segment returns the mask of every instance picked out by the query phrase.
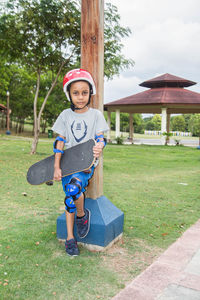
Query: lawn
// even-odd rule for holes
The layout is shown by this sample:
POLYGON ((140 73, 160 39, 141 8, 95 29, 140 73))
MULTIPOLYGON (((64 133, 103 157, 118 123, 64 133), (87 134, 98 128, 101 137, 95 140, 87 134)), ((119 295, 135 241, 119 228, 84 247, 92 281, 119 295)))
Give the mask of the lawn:
POLYGON ((143 270, 190 226, 198 220, 200 208, 200 151, 194 148, 162 146, 108 145, 104 151, 104 195, 125 213, 125 219, 123 240, 105 252, 100 253, 90 252, 82 247, 80 249, 80 256, 72 259, 65 254, 64 245, 58 242, 56 235, 56 219, 64 210, 63 199, 65 198, 59 182, 50 187, 45 185, 37 186, 31 186, 26 181, 26 173, 29 166, 33 163, 51 154, 52 154, 52 139, 44 139, 40 141, 37 155, 29 155, 31 140, 18 140, 11 136, 0 135, 0 197, 1 201, 0 214, 0 299, 70 299, 74 300, 83 299, 110 299, 131 280, 143 270))

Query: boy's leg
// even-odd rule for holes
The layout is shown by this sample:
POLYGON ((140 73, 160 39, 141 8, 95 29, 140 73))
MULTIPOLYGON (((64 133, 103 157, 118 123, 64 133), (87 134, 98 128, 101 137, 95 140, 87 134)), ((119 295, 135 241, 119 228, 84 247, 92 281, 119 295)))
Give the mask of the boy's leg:
POLYGON ((78 198, 74 202, 77 212, 77 216, 75 219, 75 220, 77 227, 77 233, 80 238, 82 238, 86 237, 90 229, 90 216, 91 214, 89 209, 85 208, 84 207, 84 192, 86 187, 87 187, 89 179, 92 177, 94 171, 94 167, 92 167, 90 173, 81 172, 77 175, 79 176, 73 176, 77 179, 76 180, 81 182, 82 189, 81 190, 82 192, 78 198))
POLYGON ((65 247, 66 251, 69 256, 75 256, 79 255, 79 252, 76 240, 75 240, 73 232, 74 224, 74 219, 75 213, 70 213, 67 211, 66 210, 66 215, 67 233, 67 238, 65 243, 65 247))
POLYGON ((67 240, 74 239, 74 232, 73 234, 74 228, 74 219, 75 213, 70 213, 67 211, 65 211, 66 216, 67 232, 67 240))
POLYGON ((85 208, 84 207, 84 194, 82 193, 78 199, 74 202, 76 207, 77 213, 76 219, 75 220, 77 227, 77 233, 80 238, 84 238, 88 234, 90 227, 90 213, 89 209, 85 208))
POLYGON ((66 192, 65 186, 68 184, 71 178, 72 177, 65 177, 62 179, 63 189, 66 195, 64 203, 65 203, 66 207, 65 215, 66 217, 67 234, 67 238, 65 244, 66 253, 70 256, 75 256, 79 255, 79 251, 78 248, 77 243, 74 237, 74 228, 75 212, 76 208, 74 204, 73 205, 73 201, 66 192))
POLYGON ((67 236, 67 240, 74 239, 73 229, 74 225, 74 210, 72 210, 75 208, 77 212, 76 222, 77 228, 77 232, 80 238, 84 238, 88 233, 90 228, 90 212, 89 210, 84 208, 84 194, 85 188, 88 184, 89 179, 92 177, 94 169, 92 166, 91 171, 89 174, 82 172, 81 173, 77 173, 69 177, 64 177, 62 181, 63 185, 63 188, 68 198, 66 196, 65 200, 69 198, 69 196, 73 198, 72 205, 70 201, 66 203, 65 201, 66 207, 66 209, 70 208, 70 210, 66 212, 67 236), (73 205, 75 205, 73 209, 71 209, 73 205), (72 217, 71 215, 73 215, 73 219, 72 217))
POLYGON ((77 217, 81 217, 80 218, 84 216, 85 215, 84 208, 84 196, 83 192, 80 196, 74 203, 76 207, 77 213, 77 217))

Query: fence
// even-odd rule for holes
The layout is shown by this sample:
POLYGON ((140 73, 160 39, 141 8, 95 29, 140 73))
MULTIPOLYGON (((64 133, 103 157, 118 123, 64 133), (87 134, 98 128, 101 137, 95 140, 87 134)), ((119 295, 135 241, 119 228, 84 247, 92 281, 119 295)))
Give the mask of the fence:
MULTIPOLYGON (((174 131, 170 131, 171 134, 172 132, 172 136, 192 136, 192 133, 190 132, 184 132, 174 131)), ((161 131, 157 131, 145 130, 145 135, 162 135, 162 132, 161 131)))

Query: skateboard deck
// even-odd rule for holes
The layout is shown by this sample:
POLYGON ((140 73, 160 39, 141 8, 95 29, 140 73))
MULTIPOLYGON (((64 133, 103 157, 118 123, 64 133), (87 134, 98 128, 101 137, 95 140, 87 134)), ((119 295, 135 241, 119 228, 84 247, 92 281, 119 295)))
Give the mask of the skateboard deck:
MULTIPOLYGON (((92 138, 86 142, 77 145, 68 149, 64 150, 64 154, 61 156, 61 160, 60 164, 62 172, 62 176, 64 177, 68 175, 74 174, 74 173, 88 170, 93 164, 95 160, 93 153, 93 149, 95 142, 92 138)), ((54 170, 54 154, 32 165, 29 169, 27 173, 27 181, 32 185, 38 185, 44 183, 50 183, 50 185, 53 180, 54 170)))

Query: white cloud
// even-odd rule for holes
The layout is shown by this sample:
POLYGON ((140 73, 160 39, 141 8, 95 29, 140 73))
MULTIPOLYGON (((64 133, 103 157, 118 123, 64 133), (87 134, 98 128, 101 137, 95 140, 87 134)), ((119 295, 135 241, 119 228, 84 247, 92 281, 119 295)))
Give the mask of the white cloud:
POLYGON ((154 23, 135 34, 135 36, 128 42, 134 45, 132 50, 127 51, 128 58, 132 54, 136 61, 135 70, 137 72, 143 72, 153 70, 160 72, 160 70, 169 68, 173 70, 178 69, 184 70, 186 66, 191 67, 195 64, 200 64, 200 58, 199 54, 200 46, 200 41, 196 36, 200 36, 200 23, 186 24, 179 20, 172 19, 161 23, 154 23))
POLYGON ((158 0, 123 0, 125 1, 117 0, 108 0, 105 2, 110 2, 116 6, 117 6, 119 13, 121 17, 122 24, 130 27, 134 30, 152 23, 162 22, 164 20, 170 18, 180 19, 184 19, 186 22, 195 21, 199 22, 199 16, 200 4, 199 0, 168 0, 164 1, 158 0))
POLYGON ((123 76, 123 74, 118 77, 115 77, 115 79, 111 81, 107 81, 105 82, 104 93, 104 103, 106 103, 117 100, 124 97, 132 95, 134 90, 135 94, 137 92, 140 92, 144 90, 141 86, 140 88, 139 85, 142 81, 143 80, 139 78, 134 76, 128 77, 123 76))

